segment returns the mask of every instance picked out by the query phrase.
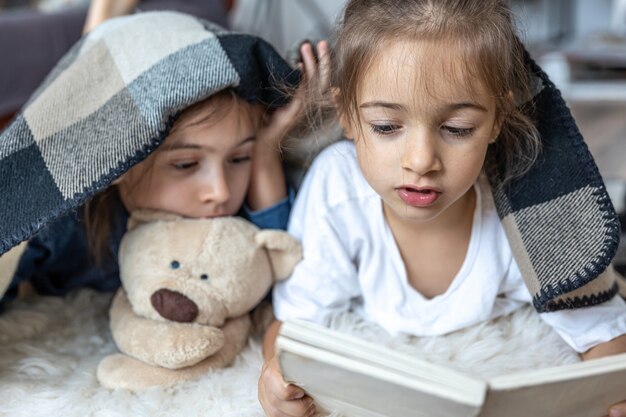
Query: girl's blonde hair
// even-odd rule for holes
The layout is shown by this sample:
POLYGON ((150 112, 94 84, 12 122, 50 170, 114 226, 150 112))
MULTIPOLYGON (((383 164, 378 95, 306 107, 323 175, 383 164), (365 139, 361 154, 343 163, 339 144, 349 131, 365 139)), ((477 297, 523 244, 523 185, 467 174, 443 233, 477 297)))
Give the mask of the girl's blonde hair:
MULTIPOLYGON (((118 217, 119 209, 119 198, 116 185, 112 185, 108 188, 94 197, 84 206, 83 215, 88 246, 96 264, 101 265, 105 257, 111 258, 109 237, 111 229, 120 221, 118 217)), ((234 108, 250 120, 253 126, 258 127, 261 121, 261 112, 253 105, 243 100, 231 89, 226 89, 184 109, 176 119, 169 132, 170 135, 183 127, 203 123, 216 123, 234 108)), ((152 159, 148 158, 140 163, 145 164, 144 175, 149 175, 152 165, 152 159)), ((164 148, 168 147, 167 140, 160 146, 164 148)))
POLYGON ((505 181, 523 175, 537 158, 540 151, 540 138, 531 117, 534 77, 529 67, 525 49, 516 34, 512 14, 505 0, 350 0, 346 6, 331 49, 330 83, 333 93, 332 98, 328 95, 320 101, 314 100, 309 116, 315 119, 328 112, 319 109, 333 105, 353 126, 358 126, 358 92, 367 72, 388 43, 396 41, 426 41, 447 47, 459 55, 460 62, 455 66, 464 70, 465 74, 458 74, 466 81, 473 78, 479 79, 496 100, 496 122, 502 127, 495 145, 505 151, 500 153, 506 160, 497 162, 505 168, 505 181))

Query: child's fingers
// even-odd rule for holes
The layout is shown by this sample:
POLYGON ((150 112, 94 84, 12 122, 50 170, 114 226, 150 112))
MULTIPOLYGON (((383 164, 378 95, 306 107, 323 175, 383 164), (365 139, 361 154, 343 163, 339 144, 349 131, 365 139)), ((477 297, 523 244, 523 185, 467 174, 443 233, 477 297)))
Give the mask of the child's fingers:
POLYGON ((307 396, 300 399, 288 401, 277 400, 273 400, 270 393, 269 403, 270 407, 268 408, 272 409, 274 414, 279 415, 293 417, 305 417, 312 416, 315 412, 315 405, 311 397, 307 396))
POLYGON ((609 417, 626 417, 626 401, 614 405, 609 408, 609 417))
POLYGON ((304 42, 300 48, 300 52, 302 60, 304 67, 304 76, 309 79, 316 77, 317 71, 317 58, 315 57, 315 53, 312 46, 310 42, 304 42))
POLYGON ((301 417, 306 416, 304 411, 298 414, 293 414, 289 411, 283 410, 285 402, 276 402, 267 400, 271 397, 271 393, 268 393, 261 398, 259 398, 263 409, 265 413, 268 417, 301 417))
POLYGON ((263 375, 265 384, 267 391, 272 393, 275 398, 280 401, 286 401, 303 398, 305 394, 301 388, 293 384, 286 383, 277 367, 273 365, 268 366, 263 375))
POLYGON ((267 415, 273 417, 299 417, 312 416, 315 411, 315 406, 313 400, 309 397, 304 395, 304 391, 295 385, 286 383, 283 379, 278 366, 277 362, 274 358, 265 364, 260 380, 259 387, 259 399, 267 415))
POLYGON ((259 399, 263 409, 268 417, 301 417, 309 415, 307 405, 298 403, 299 400, 289 401, 279 400, 267 387, 263 386, 259 395, 259 399))
POLYGON ((304 395, 304 391, 295 385, 285 382, 280 371, 277 359, 274 357, 264 364, 260 380, 261 385, 265 388, 265 392, 270 393, 280 400, 289 400, 302 398, 304 395))
POLYGON ((318 78, 317 83, 319 88, 322 93, 328 88, 330 79, 330 59, 329 46, 327 41, 323 40, 318 42, 315 48, 307 41, 301 45, 300 50, 302 61, 302 65, 299 67, 303 73, 305 79, 311 80, 318 78))
POLYGON ((330 58, 329 47, 328 42, 323 40, 317 44, 317 54, 319 65, 318 69, 319 73, 320 88, 322 92, 327 89, 329 85, 330 81, 330 58))

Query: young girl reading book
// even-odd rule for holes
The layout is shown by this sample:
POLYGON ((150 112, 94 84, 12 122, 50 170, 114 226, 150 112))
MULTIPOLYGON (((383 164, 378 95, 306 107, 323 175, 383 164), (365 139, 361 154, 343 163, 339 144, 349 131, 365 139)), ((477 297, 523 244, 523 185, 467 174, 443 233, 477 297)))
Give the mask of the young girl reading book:
MULTIPOLYGON (((626 351, 626 304, 617 294, 616 277, 610 265, 619 233, 614 213, 596 168, 557 90, 528 56, 514 32, 511 13, 505 0, 466 1, 450 0, 349 0, 331 55, 331 95, 347 140, 326 148, 315 161, 301 187, 290 220, 289 231, 302 240, 305 257, 288 280, 275 286, 273 303, 277 320, 267 332, 264 349, 266 360, 259 383, 259 399, 268 416, 309 416, 315 413, 314 401, 299 387, 283 381, 272 346, 281 321, 297 318, 326 324, 333 315, 351 309, 393 333, 403 332, 419 336, 441 335, 510 313, 530 301, 561 337, 587 359, 626 351)), ((626 404, 611 407, 610 416, 626 415, 626 404)))
MULTIPOLYGON (((63 295, 77 288, 86 287, 113 292, 120 284, 116 257, 129 212, 141 208, 159 209, 194 218, 241 215, 262 228, 285 228, 291 205, 281 164, 280 140, 301 106, 298 98, 287 104, 279 90, 297 82, 299 76, 269 46, 256 37, 231 33, 194 17, 172 12, 149 12, 108 21, 91 32, 68 54, 27 106, 0 138, 0 170, 3 180, 2 243, 9 246, 37 231, 28 243, 2 302, 15 297, 20 283, 27 280, 42 294, 63 295)), ((302 46, 303 69, 315 70, 312 46, 302 46)))

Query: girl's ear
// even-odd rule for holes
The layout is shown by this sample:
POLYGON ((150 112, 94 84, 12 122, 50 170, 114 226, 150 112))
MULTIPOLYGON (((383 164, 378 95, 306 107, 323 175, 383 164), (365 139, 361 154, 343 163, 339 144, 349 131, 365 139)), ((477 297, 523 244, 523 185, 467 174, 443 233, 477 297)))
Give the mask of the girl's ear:
POLYGON ((344 109, 340 102, 340 90, 336 87, 331 87, 331 96, 339 119, 339 123, 342 128, 345 138, 350 140, 354 140, 353 127, 350 118, 344 109))
POLYGON ((500 111, 501 115, 495 119, 494 125, 491 132, 490 139, 491 137, 490 143, 494 143, 499 135, 501 131, 504 122, 504 118, 505 118, 504 114, 508 113, 510 106, 515 106, 515 99, 513 91, 509 91, 506 96, 506 100, 504 102, 504 108, 501 112, 500 111))
POLYGON ((491 133, 489 142, 490 144, 495 143, 500 133, 503 121, 503 119, 501 116, 500 120, 496 120, 494 123, 491 133))

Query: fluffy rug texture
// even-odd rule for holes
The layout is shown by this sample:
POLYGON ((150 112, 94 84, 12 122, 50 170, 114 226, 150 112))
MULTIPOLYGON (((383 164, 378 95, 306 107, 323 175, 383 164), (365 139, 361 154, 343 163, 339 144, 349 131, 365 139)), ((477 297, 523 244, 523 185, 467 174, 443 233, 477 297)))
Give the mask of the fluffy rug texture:
MULTIPOLYGON (((35 297, 15 303, 0 319, 0 416, 173 416, 224 416, 259 417, 264 415, 257 401, 257 383, 262 363, 261 344, 259 336, 253 337, 231 367, 211 372, 201 379, 165 389, 153 388, 139 392, 105 389, 99 386, 95 374, 98 363, 104 356, 117 350, 111 338, 107 316, 111 295, 84 290, 63 299, 52 297, 35 297)), ((578 355, 570 348, 528 306, 509 316, 442 337, 417 338, 402 335, 391 338, 380 328, 349 313, 335 317, 331 326, 362 338, 478 376, 486 378, 497 375, 579 361, 578 355)))

